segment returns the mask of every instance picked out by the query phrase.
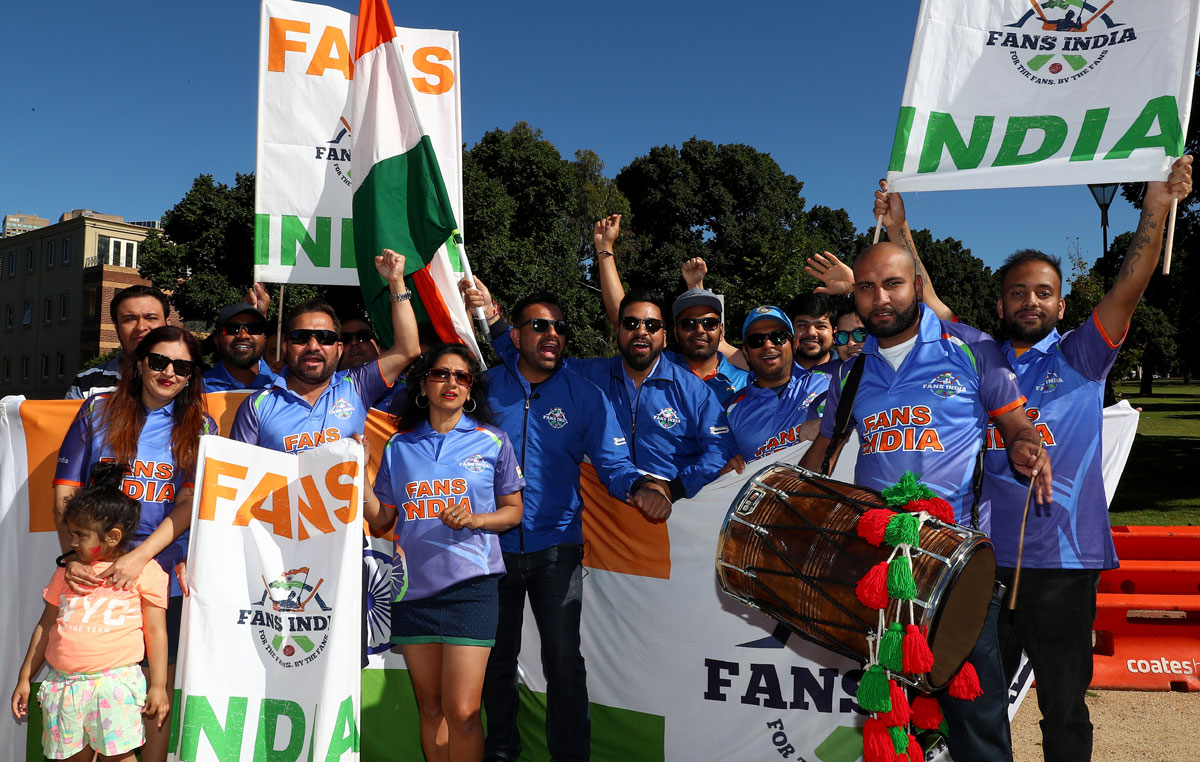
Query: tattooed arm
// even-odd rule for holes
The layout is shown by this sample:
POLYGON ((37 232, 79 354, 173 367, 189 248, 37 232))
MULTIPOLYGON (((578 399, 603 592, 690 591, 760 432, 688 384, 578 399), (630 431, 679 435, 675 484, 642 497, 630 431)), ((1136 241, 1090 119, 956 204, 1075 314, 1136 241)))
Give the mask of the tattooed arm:
POLYGON ((1163 242, 1164 230, 1173 200, 1185 198, 1192 190, 1192 156, 1184 156, 1175 162, 1166 182, 1148 182, 1140 220, 1113 287, 1096 307, 1096 316, 1105 333, 1115 341, 1124 336, 1134 311, 1159 261, 1163 242))
POLYGON ((953 321, 957 319, 952 310, 938 297, 929 274, 918 254, 911 230, 907 222, 903 201, 898 193, 888 193, 886 181, 880 180, 880 190, 875 193, 874 217, 881 217, 889 241, 902 247, 914 258, 917 274, 922 279, 924 286, 923 302, 941 319, 953 321))

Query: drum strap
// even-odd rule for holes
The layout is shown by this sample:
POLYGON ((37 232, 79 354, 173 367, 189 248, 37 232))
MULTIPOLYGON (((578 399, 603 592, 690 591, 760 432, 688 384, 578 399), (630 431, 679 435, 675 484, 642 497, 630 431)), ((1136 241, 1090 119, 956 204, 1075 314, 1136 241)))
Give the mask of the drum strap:
POLYGON ((821 475, 829 475, 830 463, 834 454, 846 439, 853 425, 852 414, 853 405, 863 371, 864 361, 864 355, 860 352, 854 359, 850 370, 846 378, 835 414, 835 423, 833 435, 826 449, 823 462, 820 471, 821 475))
POLYGON ((972 478, 973 498, 970 514, 971 528, 979 532, 979 522, 980 518, 979 505, 981 499, 984 476, 984 458, 987 448, 986 441, 981 447, 976 457, 975 466, 972 478))

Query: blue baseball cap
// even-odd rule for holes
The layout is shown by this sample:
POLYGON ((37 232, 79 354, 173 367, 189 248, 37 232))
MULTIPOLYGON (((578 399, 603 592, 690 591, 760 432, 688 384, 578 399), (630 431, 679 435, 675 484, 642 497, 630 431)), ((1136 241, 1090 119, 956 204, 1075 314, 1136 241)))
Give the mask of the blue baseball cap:
POLYGON ((792 332, 791 325, 791 321, 783 311, 779 307, 769 306, 760 306, 751 310, 744 322, 742 332, 743 338, 748 334, 749 330, 754 323, 763 319, 769 319, 776 320, 786 326, 789 333, 792 332))

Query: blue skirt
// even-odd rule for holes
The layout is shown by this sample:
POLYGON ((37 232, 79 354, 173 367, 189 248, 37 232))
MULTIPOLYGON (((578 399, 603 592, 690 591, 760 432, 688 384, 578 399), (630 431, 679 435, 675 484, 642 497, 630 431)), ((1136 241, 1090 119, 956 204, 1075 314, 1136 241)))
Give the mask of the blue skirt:
POLYGON ((429 598, 414 600, 405 599, 392 604, 392 644, 413 644, 434 643, 490 647, 494 645, 499 613, 498 582, 500 575, 487 575, 462 581, 429 598))

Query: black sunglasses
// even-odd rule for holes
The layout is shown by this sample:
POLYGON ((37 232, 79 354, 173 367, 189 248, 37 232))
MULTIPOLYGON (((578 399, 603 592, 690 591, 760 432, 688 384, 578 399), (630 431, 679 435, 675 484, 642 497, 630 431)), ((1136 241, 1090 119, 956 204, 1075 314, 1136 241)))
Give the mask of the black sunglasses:
POLYGON ((849 331, 838 330, 834 334, 834 343, 837 347, 847 345, 851 338, 858 343, 863 343, 868 335, 867 329, 863 327, 859 327, 849 331))
POLYGON ((516 327, 520 328, 528 325, 533 333, 546 333, 552 326, 558 335, 567 335, 570 331, 570 327, 567 321, 561 319, 553 320, 541 318, 533 318, 522 322, 516 327))
POLYGON ((343 331, 341 334, 341 339, 343 343, 350 343, 356 340, 363 343, 369 342, 374 338, 373 333, 370 329, 365 328, 355 331, 343 331))
POLYGON ((630 316, 620 318, 620 327, 625 330, 631 332, 637 330, 640 326, 644 324, 646 331, 652 335, 663 329, 664 323, 661 319, 651 318, 647 318, 643 319, 630 316))
POLYGON ((252 336, 265 334, 266 330, 265 324, 257 322, 249 323, 226 323, 220 328, 220 333, 226 336, 236 336, 244 329, 247 334, 252 336))
POLYGON ((691 332, 695 330, 698 325, 703 326, 704 330, 709 331, 715 330, 721 323, 720 318, 710 317, 702 318, 686 318, 680 319, 675 323, 683 332, 691 332))
POLYGON ((305 345, 309 343, 310 339, 315 338, 321 346, 331 346, 338 342, 339 337, 337 333, 331 330, 321 329, 293 329, 287 335, 287 339, 289 343, 299 345, 305 345))
POLYGON ((745 344, 747 348, 757 349, 763 347, 768 339, 776 346, 781 346, 792 341, 792 336, 787 330, 779 329, 768 333, 759 333, 749 334, 745 339, 745 344))
POLYGON ((176 359, 157 353, 147 353, 146 358, 147 364, 150 369, 157 372, 164 372, 168 367, 172 367, 174 375, 185 377, 191 375, 195 369, 196 365, 193 361, 187 360, 176 359))
POLYGON ((426 372, 426 377, 431 380, 442 382, 447 382, 452 375, 459 385, 468 387, 472 386, 475 379, 473 374, 469 372, 458 370, 452 371, 447 368, 433 368, 426 372))

